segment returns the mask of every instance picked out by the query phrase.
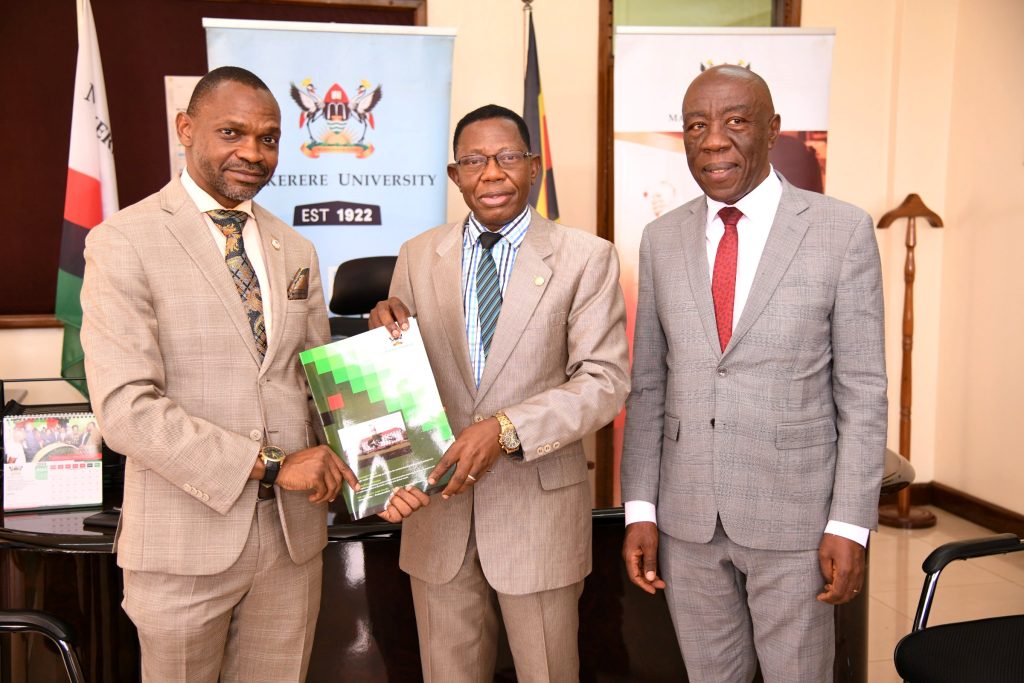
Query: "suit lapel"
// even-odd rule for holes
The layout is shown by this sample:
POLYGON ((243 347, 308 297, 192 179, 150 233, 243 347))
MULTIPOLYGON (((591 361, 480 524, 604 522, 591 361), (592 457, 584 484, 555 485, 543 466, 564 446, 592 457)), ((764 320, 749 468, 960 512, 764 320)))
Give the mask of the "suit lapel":
POLYGON ((228 315, 256 363, 260 362, 252 332, 236 287, 232 278, 204 219, 176 177, 172 182, 161 191, 161 207, 171 214, 166 227, 195 263, 223 304, 228 315))
POLYGON ((697 307, 708 342, 716 356, 721 355, 721 350, 711 289, 706 240, 707 212, 707 202, 702 197, 690 204, 690 215, 684 219, 680 227, 682 233, 685 267, 694 301, 697 307))
POLYGON ((262 367, 262 372, 269 368, 278 348, 287 323, 287 289, 291 276, 285 272, 284 237, 278 230, 271 215, 260 206, 252 204, 259 231, 264 261, 267 271, 267 277, 271 283, 270 287, 271 303, 274 316, 274 324, 268 342, 267 352, 262 367))
POLYGON ((793 192, 790 184, 782 177, 783 189, 782 197, 753 281, 750 292, 725 353, 729 353, 740 341, 763 311, 793 259, 809 226, 808 222, 799 215, 807 209, 808 205, 793 192))
POLYGON ((510 280, 504 293, 502 307, 476 398, 477 403, 485 396, 510 357, 532 316, 535 309, 550 281, 552 270, 544 260, 552 254, 551 233, 554 225, 533 211, 530 225, 517 255, 510 280))
POLYGON ((441 320, 453 354, 455 363, 470 395, 475 395, 477 390, 472 370, 466 333, 466 324, 462 301, 462 242, 464 221, 452 225, 450 230, 445 233, 437 243, 432 271, 432 280, 441 320))

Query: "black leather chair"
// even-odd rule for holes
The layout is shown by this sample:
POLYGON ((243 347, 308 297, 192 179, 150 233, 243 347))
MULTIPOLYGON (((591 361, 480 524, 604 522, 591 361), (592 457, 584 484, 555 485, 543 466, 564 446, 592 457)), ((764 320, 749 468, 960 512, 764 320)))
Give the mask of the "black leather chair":
POLYGON ((912 631, 897 644, 894 655, 897 672, 909 683, 959 683, 981 681, 988 683, 1019 683, 1024 680, 1024 614, 953 623, 927 628, 927 622, 940 573, 951 561, 1024 551, 1024 543, 1014 534, 1007 533, 978 539, 947 543, 934 550, 924 561, 923 568, 926 575, 912 631))
POLYGON ((342 338, 365 332, 369 326, 365 317, 379 301, 387 298, 391 279, 397 256, 376 256, 355 259, 341 263, 335 274, 329 310, 338 317, 330 317, 330 326, 332 337, 342 338))
POLYGON ((30 632, 40 634, 50 639, 56 646, 60 654, 71 683, 84 683, 82 671, 77 657, 73 649, 75 637, 71 627, 59 618, 45 613, 31 610, 0 610, 0 633, 23 633, 30 632))

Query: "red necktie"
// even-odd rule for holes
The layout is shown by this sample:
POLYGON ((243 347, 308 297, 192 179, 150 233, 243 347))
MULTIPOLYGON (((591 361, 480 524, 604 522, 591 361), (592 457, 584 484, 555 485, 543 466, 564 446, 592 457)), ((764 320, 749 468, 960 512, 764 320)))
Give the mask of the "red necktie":
POLYGON ((743 216, 742 212, 734 207, 723 207, 718 214, 725 226, 725 232, 719 243, 716 255, 712 283, 712 292, 719 338, 722 352, 724 351, 731 337, 733 328, 733 316, 738 248, 738 237, 737 226, 739 219, 743 216))

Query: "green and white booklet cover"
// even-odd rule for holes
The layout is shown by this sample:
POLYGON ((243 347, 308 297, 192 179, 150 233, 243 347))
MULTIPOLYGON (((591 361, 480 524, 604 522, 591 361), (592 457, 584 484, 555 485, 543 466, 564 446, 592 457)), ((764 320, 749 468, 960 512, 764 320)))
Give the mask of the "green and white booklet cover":
POLYGON ((395 487, 413 485, 431 494, 442 490, 451 472, 429 489, 426 478, 454 440, 415 319, 409 319, 410 329, 394 340, 384 327, 299 353, 330 446, 348 465, 358 478, 362 488, 358 493, 346 485, 343 489, 347 506, 354 520, 382 512, 395 487))

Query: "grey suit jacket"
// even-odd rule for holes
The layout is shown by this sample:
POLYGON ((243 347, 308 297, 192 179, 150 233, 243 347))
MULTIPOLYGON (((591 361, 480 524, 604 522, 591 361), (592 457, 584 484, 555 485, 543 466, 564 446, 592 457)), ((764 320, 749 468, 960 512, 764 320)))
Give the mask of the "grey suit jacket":
POLYGON ((703 195, 647 225, 642 240, 631 396, 628 401, 621 474, 623 500, 645 500, 657 505, 659 529, 671 536, 694 543, 711 540, 718 515, 730 539, 746 547, 796 550, 816 548, 828 519, 874 528, 886 441, 887 408, 880 264, 872 222, 864 211, 826 196, 797 189, 783 179, 783 195, 748 298, 724 354, 718 342, 706 250, 706 201, 703 195))
MULTIPOLYGON (((201 575, 222 572, 236 561, 250 531, 259 483, 247 479, 264 442, 292 452, 318 442, 298 352, 327 342, 329 334, 316 254, 310 242, 254 203, 271 287, 274 322, 265 360, 261 366, 250 328, 234 282, 199 211, 176 178, 161 191, 117 213, 91 231, 86 241, 82 337, 90 395, 105 441, 127 457, 123 507, 116 543, 119 566, 135 570, 201 575), (302 267, 311 269, 307 299, 287 299, 291 277, 302 267)), ((307 493, 278 491, 278 506, 292 560, 305 563, 326 545, 326 507, 308 503, 307 493)))
POLYGON ((435 584, 453 579, 463 562, 472 522, 483 570, 492 587, 503 593, 524 594, 565 586, 585 578, 591 567, 591 508, 586 461, 580 440, 613 419, 628 392, 628 363, 624 306, 616 251, 609 242, 577 230, 560 226, 534 213, 505 294, 494 338, 479 389, 472 376, 461 294, 461 265, 463 221, 434 228, 402 245, 392 282, 391 295, 399 297, 417 318, 448 418, 455 433, 503 409, 516 427, 526 456, 520 462, 504 457, 468 491, 445 501, 439 496, 403 523, 400 565, 410 575, 435 584))

